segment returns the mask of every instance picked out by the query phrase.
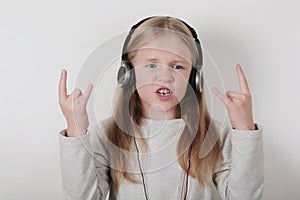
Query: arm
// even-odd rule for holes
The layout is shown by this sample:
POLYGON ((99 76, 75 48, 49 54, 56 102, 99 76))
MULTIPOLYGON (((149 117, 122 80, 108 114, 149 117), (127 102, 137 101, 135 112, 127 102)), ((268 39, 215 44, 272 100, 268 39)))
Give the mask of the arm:
POLYGON ((64 194, 66 199, 76 200, 95 199, 105 199, 109 190, 110 186, 109 166, 108 164, 106 151, 103 143, 99 139, 97 135, 100 131, 97 127, 87 132, 86 135, 77 137, 65 137, 66 129, 62 130, 59 135, 60 141, 60 161, 64 194))
POLYGON ((225 128, 224 131, 221 135, 221 153, 219 161, 216 166, 213 180, 223 200, 233 200, 237 199, 250 200, 258 200, 262 199, 263 192, 264 172, 264 156, 263 151, 262 126, 258 125, 258 130, 237 130, 225 128))
POLYGON ((236 68, 240 88, 240 92, 231 91, 227 91, 226 94, 221 93, 217 88, 213 88, 213 90, 216 95, 223 103, 226 107, 230 120, 232 129, 226 128, 224 132, 221 136, 222 151, 221 154, 220 163, 216 165, 216 169, 214 179, 215 184, 221 195, 224 200, 232 200, 236 199, 251 200, 261 199, 263 190, 263 168, 264 162, 262 136, 262 127, 258 125, 258 130, 255 130, 255 126, 252 114, 252 96, 244 73, 240 65, 237 63, 236 68))
POLYGON ((85 93, 83 94, 81 90, 77 88, 70 94, 67 93, 66 83, 67 81, 67 70, 62 70, 59 83, 59 104, 68 124, 68 128, 61 131, 59 135, 60 145, 60 160, 62 176, 63 190, 66 199, 78 200, 93 199, 103 199, 107 194, 109 187, 109 164, 104 162, 101 163, 95 158, 103 155, 105 158, 105 148, 103 144, 95 135, 105 132, 104 130, 94 129, 91 131, 88 130, 89 122, 86 106, 91 93, 93 86, 90 84, 85 93), (93 152, 97 146, 97 154, 93 152))

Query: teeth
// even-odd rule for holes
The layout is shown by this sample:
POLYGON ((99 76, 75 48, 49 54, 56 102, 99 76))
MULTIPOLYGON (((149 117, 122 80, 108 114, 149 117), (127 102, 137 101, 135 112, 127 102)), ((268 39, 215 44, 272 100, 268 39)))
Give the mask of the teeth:
POLYGON ((159 88, 158 93, 164 96, 170 94, 170 90, 166 89, 160 89, 159 88))

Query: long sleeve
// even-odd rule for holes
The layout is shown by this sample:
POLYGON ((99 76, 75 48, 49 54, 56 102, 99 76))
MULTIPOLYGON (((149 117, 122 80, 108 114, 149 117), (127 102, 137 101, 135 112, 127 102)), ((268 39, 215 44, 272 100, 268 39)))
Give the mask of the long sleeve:
POLYGON ((245 130, 236 130, 226 127, 221 135, 221 156, 215 168, 214 181, 216 187, 220 195, 223 200, 258 200, 262 199, 264 178, 264 155, 263 151, 262 126, 258 124, 258 130, 249 131, 245 130))
POLYGON ((88 129, 86 135, 78 137, 65 137, 66 129, 60 131, 59 137, 60 145, 60 161, 62 177, 63 189, 65 199, 76 200, 85 200, 90 199, 94 200, 105 199, 110 188, 109 166, 107 160, 107 153, 102 143, 96 134, 96 131, 101 131, 95 126, 90 132, 88 129), (95 154, 98 154, 97 159, 95 159, 95 154))

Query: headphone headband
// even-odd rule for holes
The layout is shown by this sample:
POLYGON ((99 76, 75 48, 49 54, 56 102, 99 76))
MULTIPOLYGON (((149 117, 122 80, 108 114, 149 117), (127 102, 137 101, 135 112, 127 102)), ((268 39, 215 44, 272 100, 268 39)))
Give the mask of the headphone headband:
POLYGON ((140 21, 131 27, 131 28, 128 35, 127 36, 123 45, 122 54, 122 61, 127 60, 128 60, 128 56, 127 58, 128 55, 126 51, 128 44, 135 29, 139 26, 144 22, 151 18, 154 18, 152 17, 148 17, 146 18, 145 18, 140 21))

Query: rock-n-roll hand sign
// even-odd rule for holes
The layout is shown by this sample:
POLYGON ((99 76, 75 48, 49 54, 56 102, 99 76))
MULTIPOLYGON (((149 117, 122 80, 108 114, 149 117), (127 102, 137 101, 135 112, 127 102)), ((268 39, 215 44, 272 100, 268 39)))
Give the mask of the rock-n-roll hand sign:
POLYGON ((89 125, 88 115, 86 110, 86 106, 89 98, 92 91, 93 85, 89 84, 88 88, 86 90, 85 94, 82 94, 81 90, 76 88, 72 93, 68 95, 67 92, 66 84, 67 76, 67 71, 63 69, 61 73, 59 84, 59 104, 68 124, 67 135, 69 137, 74 137, 82 135, 84 135, 89 125))
POLYGON ((240 89, 240 92, 231 91, 227 91, 225 95, 218 90, 217 88, 213 87, 213 91, 217 97, 221 100, 226 107, 228 112, 231 124, 233 129, 242 130, 255 130, 255 125, 253 120, 252 111, 252 100, 249 88, 247 82, 246 78, 240 65, 236 64, 236 69, 238 77, 240 89))

